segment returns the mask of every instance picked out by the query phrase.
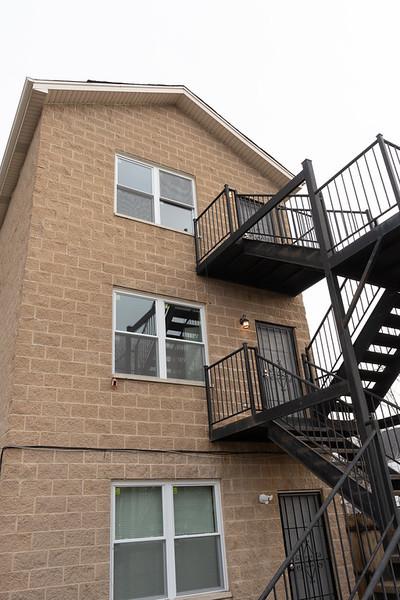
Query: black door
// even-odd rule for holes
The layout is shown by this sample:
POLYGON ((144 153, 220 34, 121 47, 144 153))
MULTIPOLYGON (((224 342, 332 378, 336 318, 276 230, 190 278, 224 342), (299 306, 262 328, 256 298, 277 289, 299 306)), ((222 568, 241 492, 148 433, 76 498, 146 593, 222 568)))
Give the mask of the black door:
MULTIPOLYGON (((276 235, 272 213, 268 213, 246 233, 246 238, 258 241, 274 242, 276 235)), ((236 202, 238 221, 239 227, 251 218, 264 204, 253 197, 238 196, 236 202)))
POLYGON ((295 346, 293 328, 260 322, 256 322, 256 328, 259 354, 266 360, 261 359, 261 373, 263 380, 263 384, 266 407, 270 408, 274 406, 280 405, 297 398, 302 395, 300 383, 296 376, 299 374, 295 346))
MULTIPOLYGON (((297 553, 289 568, 289 578, 293 600, 337 600, 337 595, 326 529, 324 520, 320 519, 313 528, 310 534, 297 553)), ((279 503, 284 539, 286 555, 290 553, 292 549, 308 527, 312 519, 321 506, 321 497, 319 492, 305 493, 279 493, 279 503)))

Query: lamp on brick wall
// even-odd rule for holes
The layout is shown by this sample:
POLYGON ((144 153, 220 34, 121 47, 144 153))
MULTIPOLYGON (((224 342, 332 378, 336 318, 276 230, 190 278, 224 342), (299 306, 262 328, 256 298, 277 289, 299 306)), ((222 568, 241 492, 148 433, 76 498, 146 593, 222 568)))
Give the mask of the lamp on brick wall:
POLYGON ((268 505, 273 499, 273 494, 260 494, 259 497, 259 502, 262 504, 268 505))
POLYGON ((240 319, 240 322, 239 320, 242 329, 249 329, 250 327, 250 322, 246 315, 244 314, 243 314, 240 319))

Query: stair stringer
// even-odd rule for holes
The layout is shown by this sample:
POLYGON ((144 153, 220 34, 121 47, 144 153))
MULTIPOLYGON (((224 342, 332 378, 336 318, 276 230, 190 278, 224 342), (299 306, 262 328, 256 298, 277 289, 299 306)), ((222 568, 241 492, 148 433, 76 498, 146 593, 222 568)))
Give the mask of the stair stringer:
MULTIPOLYGON (((268 424, 268 438, 293 458, 299 461, 317 477, 332 489, 343 474, 342 470, 326 459, 318 452, 310 448, 305 444, 294 436, 283 424, 276 420, 268 424)), ((374 504, 372 494, 365 488, 359 485, 354 479, 348 478, 343 488, 343 492, 345 497, 348 501, 356 504, 358 509, 376 521, 376 516, 371 509, 374 504)))

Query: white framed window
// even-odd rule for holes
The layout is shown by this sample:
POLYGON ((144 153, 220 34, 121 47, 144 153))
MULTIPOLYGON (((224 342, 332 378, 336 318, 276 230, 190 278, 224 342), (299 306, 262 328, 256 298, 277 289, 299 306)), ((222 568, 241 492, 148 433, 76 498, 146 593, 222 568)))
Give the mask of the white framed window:
POLYGON ((111 594, 112 600, 139 600, 172 599, 180 596, 225 590, 227 584, 219 483, 214 481, 166 482, 114 482, 112 488, 111 561, 112 565, 111 594))
POLYGON ((184 232, 193 233, 193 220, 195 216, 195 193, 194 180, 190 177, 167 170, 160 167, 140 162, 117 154, 116 159, 116 177, 115 210, 116 214, 146 221, 184 232))
POLYGON ((114 315, 113 370, 115 374, 122 374, 156 378, 202 382, 204 378, 204 365, 206 361, 204 323, 204 308, 162 298, 157 298, 124 291, 114 290, 114 315))

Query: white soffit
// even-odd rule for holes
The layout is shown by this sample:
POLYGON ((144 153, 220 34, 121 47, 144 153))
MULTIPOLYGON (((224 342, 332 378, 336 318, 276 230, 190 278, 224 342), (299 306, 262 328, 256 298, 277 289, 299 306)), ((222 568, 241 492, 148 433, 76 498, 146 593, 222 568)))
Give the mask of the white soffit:
POLYGON ((271 179, 278 187, 282 187, 293 175, 276 160, 241 133, 199 98, 184 86, 122 84, 95 82, 69 82, 26 79, 21 97, 0 169, 0 227, 3 221, 11 196, 16 184, 44 104, 88 104, 111 105, 175 105, 230 147, 240 156, 265 176, 271 179))

